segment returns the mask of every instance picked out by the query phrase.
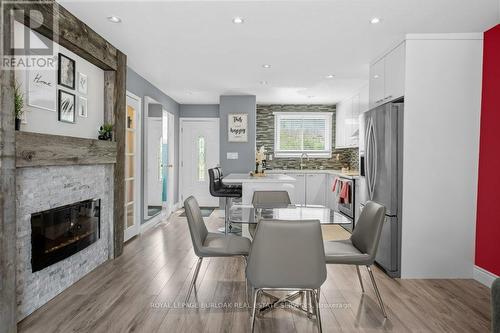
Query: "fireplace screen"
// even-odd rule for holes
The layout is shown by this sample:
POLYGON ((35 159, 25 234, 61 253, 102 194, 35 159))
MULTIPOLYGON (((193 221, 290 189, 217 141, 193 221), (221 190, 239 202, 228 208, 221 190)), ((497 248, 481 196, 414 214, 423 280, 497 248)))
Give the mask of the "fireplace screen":
POLYGON ((35 272, 64 259, 72 255, 85 248, 99 239, 100 235, 100 199, 88 200, 73 204, 33 214, 31 217, 31 224, 32 234, 31 238, 32 246, 32 271, 35 272))

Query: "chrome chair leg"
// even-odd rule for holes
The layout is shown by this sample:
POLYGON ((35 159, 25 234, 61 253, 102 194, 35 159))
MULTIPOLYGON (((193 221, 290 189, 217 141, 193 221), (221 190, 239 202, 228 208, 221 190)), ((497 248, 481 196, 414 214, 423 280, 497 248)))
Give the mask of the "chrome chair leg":
POLYGON ((226 197, 225 204, 225 223, 224 232, 226 236, 228 234, 229 226, 229 221, 230 203, 230 197, 226 197))
POLYGON ((387 317, 387 316, 385 308, 379 291, 377 285, 372 271, 370 266, 367 266, 367 267, 373 287, 374 287, 375 293, 384 316, 386 319, 387 317))
POLYGON ((313 300, 313 303, 315 310, 316 319, 319 333, 322 333, 322 326, 321 319, 319 302, 320 298, 320 291, 319 289, 315 291, 313 291, 311 292, 313 300))
POLYGON ((190 297, 192 290, 194 287, 196 283, 197 278, 202 262, 203 258, 201 257, 199 257, 195 270, 191 283, 189 289, 187 296, 186 295, 185 303, 187 303, 190 297))
POLYGON ((356 267, 358 277, 361 287, 363 293, 365 293, 365 291, 362 279, 360 272, 359 266, 357 264, 356 267))
POLYGON ((311 309, 311 304, 310 293, 309 291, 305 291, 306 297, 306 304, 307 316, 309 319, 312 318, 311 309))
POLYGON ((255 322, 256 312, 257 298, 261 290, 261 289, 254 290, 256 289, 252 288, 252 299, 253 297, 252 305, 251 324, 251 331, 252 333, 254 332, 255 322))

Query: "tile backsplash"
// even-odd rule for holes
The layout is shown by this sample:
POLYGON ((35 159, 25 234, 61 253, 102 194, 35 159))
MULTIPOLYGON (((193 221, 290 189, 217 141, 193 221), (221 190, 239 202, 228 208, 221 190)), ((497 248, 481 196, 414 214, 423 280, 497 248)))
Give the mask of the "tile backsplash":
MULTIPOLYGON (((257 150, 264 144, 267 154, 273 153, 273 157, 272 161, 268 161, 268 168, 281 168, 286 167, 289 169, 296 169, 300 168, 300 158, 278 158, 274 157, 274 112, 332 112, 332 147, 335 147, 335 119, 336 105, 279 105, 273 104, 271 105, 257 105, 256 134, 256 140, 257 150)), ((358 148, 348 148, 346 149, 332 149, 332 158, 319 158, 303 159, 304 169, 317 169, 321 167, 328 169, 340 169, 343 167, 348 167, 352 170, 358 170, 358 148)))

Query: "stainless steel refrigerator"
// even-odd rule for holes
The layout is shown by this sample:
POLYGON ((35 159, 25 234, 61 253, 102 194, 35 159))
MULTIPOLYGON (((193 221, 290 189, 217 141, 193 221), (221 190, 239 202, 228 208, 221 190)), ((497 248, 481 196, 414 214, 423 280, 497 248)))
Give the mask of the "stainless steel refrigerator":
POLYGON ((376 258, 376 262, 392 277, 400 277, 401 249, 401 241, 402 169, 403 119, 404 103, 387 103, 364 113, 360 117, 360 183, 359 190, 360 210, 362 210, 367 201, 374 201, 386 206, 386 216, 376 258))

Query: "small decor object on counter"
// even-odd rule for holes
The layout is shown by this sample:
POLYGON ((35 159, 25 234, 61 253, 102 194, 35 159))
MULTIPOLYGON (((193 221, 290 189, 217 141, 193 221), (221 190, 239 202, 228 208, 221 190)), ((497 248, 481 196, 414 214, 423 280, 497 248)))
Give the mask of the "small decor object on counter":
POLYGON ((88 91, 88 80, 87 75, 84 74, 79 72, 78 75, 78 92, 86 95, 88 91))
POLYGON ((14 91, 14 95, 15 117, 15 130, 19 131, 23 117, 24 113, 24 95, 21 91, 21 87, 17 82, 14 91))
POLYGON ((244 113, 232 113, 228 115, 228 142, 248 142, 248 133, 247 129, 248 125, 248 114, 244 113))
POLYGON ((78 102, 79 100, 78 107, 78 113, 80 117, 88 118, 87 107, 87 98, 80 96, 79 95, 78 102))
POLYGON ((262 174, 264 171, 263 166, 265 159, 265 150, 264 146, 261 146, 259 150, 257 151, 256 156, 256 166, 255 173, 258 174, 262 174))
POLYGON ((46 110, 55 112, 57 107, 56 92, 57 89, 56 74, 55 70, 47 70, 31 69, 27 71, 27 88, 28 98, 27 102, 30 106, 46 110))
POLYGON ((60 122, 75 123, 75 95, 59 89, 59 110, 58 117, 60 122))
POLYGON ((64 55, 60 53, 58 55, 58 83, 61 85, 71 89, 75 89, 75 61, 64 55))
POLYGON ((99 132, 98 140, 103 140, 112 141, 112 135, 113 125, 109 124, 104 124, 100 127, 99 132))

